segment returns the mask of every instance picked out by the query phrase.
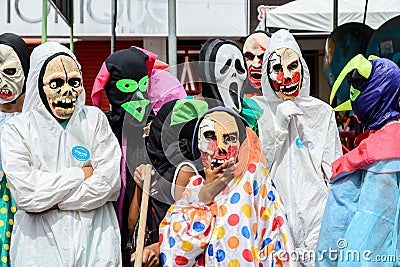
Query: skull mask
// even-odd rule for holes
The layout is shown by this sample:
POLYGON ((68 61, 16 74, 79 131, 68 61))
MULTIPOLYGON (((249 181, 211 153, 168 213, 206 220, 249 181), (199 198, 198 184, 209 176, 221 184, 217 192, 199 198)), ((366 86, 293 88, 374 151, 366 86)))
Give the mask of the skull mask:
POLYGON ((8 103, 13 101, 19 97, 23 90, 25 78, 23 68, 20 60, 16 52, 9 46, 4 44, 0 44, 0 104, 8 103))
POLYGON ((223 102, 225 106, 233 109, 237 112, 240 112, 242 107, 241 104, 241 98, 243 85, 246 78, 246 71, 244 67, 245 66, 243 56, 240 50, 236 46, 228 44, 222 44, 219 48, 216 54, 215 65, 215 77, 217 86, 223 102))
POLYGON ((262 32, 257 32, 250 35, 246 40, 243 47, 243 51, 246 61, 248 76, 251 86, 258 89, 261 89, 261 81, 262 65, 264 53, 269 42, 270 38, 266 33, 262 32))
POLYGON ((299 94, 301 86, 302 76, 302 68, 299 56, 293 49, 287 48, 281 48, 272 52, 268 60, 268 70, 269 80, 272 87, 279 98, 283 100, 294 100, 299 94))
POLYGON ((41 91, 42 100, 46 106, 56 119, 63 120, 69 119, 74 112, 76 100, 83 90, 81 73, 77 64, 72 57, 62 53, 49 58, 42 71, 44 70, 42 81, 43 94, 41 91))
POLYGON ((206 115, 199 125, 198 144, 201 155, 202 162, 204 167, 210 167, 213 169, 218 167, 228 160, 232 158, 236 160, 239 152, 240 143, 239 138, 239 129, 236 121, 234 117, 228 113, 220 111, 216 111, 206 115))

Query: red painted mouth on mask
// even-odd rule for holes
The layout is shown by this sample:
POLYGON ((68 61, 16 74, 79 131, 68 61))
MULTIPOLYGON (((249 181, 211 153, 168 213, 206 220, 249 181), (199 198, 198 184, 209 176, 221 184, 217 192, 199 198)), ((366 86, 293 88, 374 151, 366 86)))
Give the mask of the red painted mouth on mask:
MULTIPOLYGON (((248 75, 250 82, 252 86, 252 87, 256 88, 261 89, 261 83, 262 71, 262 67, 257 68, 257 67, 250 66, 248 70, 248 75)), ((262 62, 261 63, 262 65, 262 62)))
POLYGON ((227 153, 222 154, 216 153, 218 154, 214 154, 214 156, 211 161, 211 170, 220 166, 230 159, 232 158, 236 160, 238 153, 238 147, 234 146, 228 146, 228 150, 227 153))
MULTIPOLYGON (((211 160, 211 168, 212 170, 220 166, 227 161, 232 158, 236 159, 238 155, 239 150, 238 147, 234 146, 229 146, 227 147, 227 151, 225 151, 221 153, 221 151, 218 151, 217 145, 217 141, 213 141, 209 143, 208 147, 208 151, 212 152, 214 153, 211 160)), ((207 153, 201 152, 201 157, 203 165, 203 166, 207 166, 208 162, 208 158, 209 156, 207 153)))
POLYGON ((273 88, 276 92, 280 92, 287 96, 298 96, 300 89, 300 72, 295 72, 290 80, 285 81, 283 72, 279 72, 277 76, 277 81, 272 81, 273 88))
POLYGON ((11 99, 13 97, 13 93, 9 89, 4 87, 5 88, 0 89, 0 97, 7 99, 11 99))

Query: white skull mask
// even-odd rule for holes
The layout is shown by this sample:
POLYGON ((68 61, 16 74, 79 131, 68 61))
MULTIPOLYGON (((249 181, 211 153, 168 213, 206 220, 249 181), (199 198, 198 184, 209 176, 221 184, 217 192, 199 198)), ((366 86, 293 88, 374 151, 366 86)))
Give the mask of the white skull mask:
POLYGON ((22 92, 24 84, 25 79, 22 65, 18 56, 14 50, 9 46, 4 44, 0 44, 0 104, 8 103, 13 101, 19 97, 22 92))
POLYGON ((81 74, 76 62, 71 57, 64 55, 58 55, 49 61, 46 67, 43 78, 43 89, 45 94, 51 111, 56 118, 64 120, 70 118, 74 112, 76 100, 83 90, 81 74))
POLYGON ((215 74, 216 82, 220 94, 225 106, 233 109, 237 112, 240 112, 242 107, 241 104, 241 92, 243 89, 243 85, 246 78, 247 72, 246 74, 245 64, 242 53, 236 46, 228 44, 223 44, 218 50, 216 54, 215 65, 215 74))

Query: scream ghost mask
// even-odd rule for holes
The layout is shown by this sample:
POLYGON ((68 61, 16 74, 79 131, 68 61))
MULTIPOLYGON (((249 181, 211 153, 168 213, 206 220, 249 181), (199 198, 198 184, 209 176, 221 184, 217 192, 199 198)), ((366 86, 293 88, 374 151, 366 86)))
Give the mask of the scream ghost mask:
POLYGON ((248 36, 244 44, 243 49, 243 53, 245 57, 247 68, 248 76, 251 86, 261 90, 262 65, 264 53, 268 44, 270 39, 269 35, 265 32, 255 32, 248 36))
POLYGON ((299 55, 291 48, 279 48, 271 53, 268 59, 268 69, 269 81, 272 87, 279 98, 283 100, 294 100, 299 94, 301 88, 302 74, 302 67, 299 55))
POLYGON ((232 158, 236 160, 239 152, 239 148, 240 144, 239 139, 239 129, 234 117, 228 113, 221 111, 216 111, 206 115, 199 125, 198 140, 199 148, 203 165, 205 167, 211 166, 211 170, 221 165, 226 161, 232 158))
POLYGON ((218 50, 216 56, 215 76, 216 80, 220 93, 222 99, 225 104, 225 106, 230 107, 235 109, 239 112, 241 109, 241 101, 240 97, 242 88, 246 73, 245 72, 243 59, 241 55, 237 54, 237 50, 235 46, 224 44, 218 50))
POLYGON ((60 53, 48 58, 44 65, 43 65, 39 79, 39 89, 41 98, 46 107, 57 120, 65 120, 70 118, 74 112, 76 100, 83 90, 82 79, 81 73, 77 64, 68 54, 60 53))
POLYGON ((204 65, 199 68, 204 72, 201 76, 203 81, 202 86, 202 95, 207 98, 215 99, 221 101, 225 107, 229 107, 235 110, 236 112, 240 112, 242 108, 241 99, 244 93, 243 86, 246 76, 246 72, 243 54, 237 45, 231 40, 211 39, 205 43, 201 49, 199 59, 204 65))
POLYGON ((20 97, 19 96, 25 92, 25 76, 27 76, 29 67, 29 55, 28 48, 22 38, 17 35, 10 33, 5 33, 0 35, 0 104, 10 103, 20 97))

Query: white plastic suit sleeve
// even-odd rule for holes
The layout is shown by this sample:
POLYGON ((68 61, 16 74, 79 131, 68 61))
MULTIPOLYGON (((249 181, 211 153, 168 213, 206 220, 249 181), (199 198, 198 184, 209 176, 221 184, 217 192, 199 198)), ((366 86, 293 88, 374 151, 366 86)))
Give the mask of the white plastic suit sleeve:
POLYGON ((283 102, 277 106, 276 117, 276 122, 279 127, 283 129, 287 129, 290 121, 293 117, 304 114, 302 110, 292 101, 288 100, 283 102))
POLYGON ((81 168, 76 167, 64 168, 56 173, 45 172, 40 170, 35 170, 32 165, 30 158, 30 153, 17 129, 9 124, 5 124, 2 134, 1 143, 1 148, 7 148, 2 150, 2 162, 4 171, 7 175, 8 182, 13 197, 17 205, 18 209, 29 212, 41 212, 51 208, 58 204, 68 193, 72 189, 80 185, 84 179, 84 174, 81 168))
POLYGON ((96 127, 96 137, 94 141, 91 160, 92 166, 94 170, 93 175, 87 179, 77 187, 69 192, 57 206, 62 210, 75 210, 82 211, 91 210, 102 206, 108 201, 116 201, 119 195, 121 185, 120 170, 121 150, 119 144, 108 123, 106 116, 101 112, 99 112, 98 124, 96 127))
POLYGON ((274 147, 275 155, 280 155, 280 152, 283 147, 284 142, 286 141, 289 135, 289 124, 291 121, 295 121, 293 118, 300 116, 304 114, 300 108, 292 101, 288 100, 283 102, 277 106, 276 117, 275 122, 274 120, 275 126, 275 133, 274 140, 275 138, 274 147))

